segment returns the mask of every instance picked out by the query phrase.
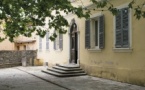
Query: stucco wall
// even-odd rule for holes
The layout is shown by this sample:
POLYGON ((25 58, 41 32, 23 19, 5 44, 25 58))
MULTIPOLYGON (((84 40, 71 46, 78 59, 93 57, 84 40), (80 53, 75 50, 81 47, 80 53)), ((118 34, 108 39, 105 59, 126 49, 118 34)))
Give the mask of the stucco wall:
POLYGON ((0 50, 14 50, 14 43, 12 43, 7 39, 3 40, 5 41, 0 42, 0 50))
MULTIPOLYGON (((131 47, 129 52, 126 52, 126 50, 119 52, 121 50, 116 51, 114 48, 114 32, 114 17, 109 11, 105 11, 101 12, 105 17, 105 48, 98 52, 93 52, 86 49, 85 48, 85 36, 85 21, 84 19, 80 20, 78 20, 79 26, 81 30, 80 35, 81 36, 80 39, 81 42, 80 47, 80 63, 81 65, 89 75, 106 78, 123 82, 126 82, 141 85, 145 86, 145 48, 145 44, 144 40, 145 36, 145 24, 144 26, 145 21, 144 19, 138 20, 134 17, 134 11, 131 10, 132 15, 131 16, 131 47)), ((127 5, 130 0, 126 1, 127 0, 111 0, 114 5, 117 6, 122 6, 127 5)), ((141 3, 144 1, 142 0, 137 0, 137 3, 141 3)), ((92 13, 99 13, 94 11, 93 11, 92 13)))
POLYGON ((0 67, 4 67, 15 66, 22 65, 22 60, 26 60, 27 61, 27 65, 33 65, 34 63, 34 59, 36 59, 37 55, 37 51, 30 50, 28 51, 10 51, 6 50, 8 51, 0 51, 0 67))
MULTIPOLYGON (((64 17, 68 20, 70 24, 72 19, 75 19, 78 28, 79 34, 78 38, 79 38, 78 46, 79 54, 79 63, 82 68, 90 75, 105 78, 123 82, 126 82, 140 85, 145 86, 145 48, 145 44, 144 40, 145 36, 145 27, 144 22, 145 24, 145 19, 143 19, 137 20, 134 16, 134 11, 131 10, 131 46, 129 51, 123 50, 115 50, 114 47, 115 40, 114 35, 115 34, 114 29, 114 17, 110 12, 105 10, 106 11, 100 12, 96 11, 92 11, 92 15, 97 13, 101 13, 104 14, 105 18, 105 48, 100 51, 93 52, 86 49, 85 48, 85 18, 79 19, 74 15, 70 14, 64 17)), ((68 27, 68 31, 63 37, 63 50, 61 51, 57 51, 53 49, 53 42, 50 41, 49 44, 50 49, 48 50, 45 49, 46 42, 45 38, 41 41, 43 42, 42 49, 40 52, 38 49, 38 59, 44 59, 44 62, 48 62, 49 65, 60 63, 58 64, 64 63, 62 64, 67 63, 69 62, 70 54, 69 33, 69 29, 68 27)), ((114 5, 116 7, 122 7, 127 6, 127 5, 131 0, 110 0, 114 5)), ((145 1, 143 0, 135 0, 138 2, 136 3, 141 3, 145 1)), ((37 42, 37 46, 39 46, 39 42, 37 42)), ((39 40, 39 38, 36 39, 39 40)))
MULTIPOLYGON (((56 64, 57 63, 61 64, 65 64, 69 63, 70 57, 70 46, 69 35, 70 37, 69 33, 70 29, 68 26, 67 30, 68 30, 66 34, 63 35, 63 50, 54 50, 54 43, 53 41, 49 41, 49 50, 46 50, 46 38, 45 36, 42 40, 42 50, 39 50, 39 37, 37 37, 37 42, 38 40, 37 44, 38 52, 38 59, 42 59, 45 61, 43 62, 48 62, 48 64, 50 67, 56 64)), ((76 16, 72 14, 68 14, 70 15, 66 15, 65 17, 68 21, 71 25, 71 23, 72 19, 76 18, 76 16)), ((82 5, 82 2, 79 0, 75 0, 77 1, 72 3, 72 4, 77 7, 78 6, 82 5)), ((89 5, 89 3, 90 5, 89 0, 82 0, 84 5, 89 5)), ((50 31, 49 34, 51 35, 52 32, 53 34, 53 30, 48 30, 50 31)), ((62 13, 63 15, 63 12, 62 13)))
MULTIPOLYGON (((69 39, 68 38, 68 34, 67 32, 64 36, 63 34, 63 49, 61 50, 54 50, 54 42, 50 40, 49 41, 49 48, 47 51, 46 46, 46 38, 45 36, 42 40, 42 50, 39 50, 39 37, 37 37, 38 42, 37 43, 38 48, 37 46, 38 49, 38 57, 36 58, 41 59, 43 59, 44 63, 47 62, 48 62, 48 66, 50 66, 50 67, 56 64, 57 63, 61 64, 68 63, 69 56, 69 52, 68 47, 69 49, 68 43, 69 39)), ((53 32, 50 32, 50 36, 51 34, 53 32)))

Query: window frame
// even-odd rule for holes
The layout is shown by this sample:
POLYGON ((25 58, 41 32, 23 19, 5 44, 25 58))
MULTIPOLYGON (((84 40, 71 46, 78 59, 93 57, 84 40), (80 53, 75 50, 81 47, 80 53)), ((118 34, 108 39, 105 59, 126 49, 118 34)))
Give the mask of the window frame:
MULTIPOLYGON (((99 44, 100 46, 100 24, 99 19, 102 15, 103 16, 102 12, 99 13, 93 14, 90 18, 90 48, 88 48, 89 51, 94 52, 102 52, 100 51, 104 48, 100 48, 99 44), (95 23, 96 19, 98 23, 97 27, 98 26, 97 32, 98 36, 97 35, 98 39, 97 37, 98 41, 97 39, 98 43, 97 41, 98 45, 98 46, 95 45, 96 41, 95 43, 96 40, 95 36, 96 38, 95 33, 95 23), (93 22, 94 22, 94 23, 93 24, 93 22), (92 36, 92 34, 93 34, 93 35, 92 36), (93 44, 93 42, 94 42, 94 43, 93 44)), ((105 33, 105 31, 103 32, 105 33)), ((104 22, 105 24, 105 21, 104 22)), ((104 26, 105 28, 105 25, 104 26)), ((104 35, 105 35, 106 34, 104 34, 104 35)), ((105 37, 104 38, 105 40, 105 37)), ((104 41, 104 43, 105 43, 105 42, 104 41)))
POLYGON ((63 34, 57 33, 57 37, 56 37, 54 42, 55 46, 54 44, 54 50, 57 51, 62 51, 63 50, 63 34), (61 40, 62 46, 62 48, 60 48, 60 40, 61 40), (60 35, 62 35, 62 41, 60 38, 60 35))
POLYGON ((90 25, 90 47, 91 49, 99 49, 99 25, 100 23, 98 21, 99 16, 96 17, 95 18, 92 18, 90 19, 90 23, 91 25, 90 25), (96 27, 96 25, 95 22, 97 21, 98 23, 97 23, 97 40, 96 40, 96 28, 95 27, 96 27), (96 45, 96 43, 98 44, 96 45), (97 41, 97 42, 96 42, 97 41))
POLYGON ((114 26, 113 24, 114 28, 114 35, 113 40, 114 38, 113 51, 116 52, 132 52, 133 51, 132 46, 132 10, 128 7, 128 3, 117 7, 115 8, 119 9, 128 8, 128 13, 129 11, 128 15, 129 13, 129 22, 128 20, 129 24, 127 25, 129 25, 128 29, 128 33, 129 37, 128 35, 129 38, 128 43, 129 41, 129 46, 125 48, 126 47, 122 47, 120 48, 116 47, 116 16, 112 17, 114 18, 113 22, 114 26))
POLYGON ((42 51, 42 39, 39 35, 39 51, 42 51))
POLYGON ((47 52, 49 49, 49 32, 46 32, 46 45, 45 43, 46 47, 45 48, 47 52))

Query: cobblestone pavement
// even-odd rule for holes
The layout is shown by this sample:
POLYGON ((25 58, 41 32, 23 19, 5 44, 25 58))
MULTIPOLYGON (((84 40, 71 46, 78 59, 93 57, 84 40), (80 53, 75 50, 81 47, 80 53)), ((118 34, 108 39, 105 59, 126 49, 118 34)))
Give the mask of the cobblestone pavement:
POLYGON ((4 69, 0 69, 0 90, 68 90, 64 88, 63 88, 53 84, 40 79, 40 78, 35 77, 27 73, 14 68, 8 68, 4 69))
MULTIPOLYGON (((41 72, 42 69, 46 69, 47 68, 43 66, 41 67, 16 67, 16 69, 21 70, 25 72, 35 76, 44 80, 46 80, 59 86, 68 88, 68 90, 145 90, 145 87, 137 86, 138 85, 133 85, 125 83, 118 82, 110 80, 103 79, 89 76, 85 75, 87 76, 72 77, 62 78, 60 78, 47 74, 41 72)), ((54 90, 56 89, 51 89, 54 90)))
POLYGON ((2 69, 0 69, 0 90, 145 90, 145 87, 138 86, 136 85, 132 85, 130 84, 113 81, 99 78, 88 76, 87 75, 85 76, 74 77, 60 78, 47 74, 41 72, 42 69, 46 69, 46 67, 42 67, 43 66, 39 67, 17 67, 2 69))

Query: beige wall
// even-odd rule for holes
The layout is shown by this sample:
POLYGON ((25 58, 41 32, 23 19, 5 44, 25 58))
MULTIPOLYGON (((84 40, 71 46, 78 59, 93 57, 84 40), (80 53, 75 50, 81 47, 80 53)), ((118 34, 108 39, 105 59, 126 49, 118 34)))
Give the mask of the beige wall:
MULTIPOLYGON (((48 62, 48 64, 50 67, 56 64, 68 64, 69 62, 70 56, 69 52, 70 53, 69 47, 70 49, 69 38, 69 27, 66 29, 68 30, 66 34, 63 34, 63 50, 54 50, 54 42, 50 40, 49 41, 49 50, 46 50, 46 38, 45 36, 42 40, 42 50, 39 50, 39 35, 37 38, 37 43, 38 53, 38 57, 36 58, 43 60, 45 65, 45 62, 48 62)), ((74 14, 71 14, 64 16, 68 21, 70 24, 72 20, 72 19, 77 16, 72 15, 74 14)), ((54 32, 53 28, 52 30, 49 30, 49 36, 54 32)), ((77 6, 77 4, 81 4, 81 2, 79 1, 76 1, 80 3, 78 3, 74 2, 73 4, 77 6)), ((62 15, 66 15, 62 12, 61 13, 62 15)), ((45 26, 48 27, 47 25, 45 26)), ((47 21, 45 22, 47 23, 47 21)))
MULTIPOLYGON (((126 82, 145 86, 145 48, 145 44, 144 40, 145 36, 145 24, 144 26, 145 21, 144 19, 138 20, 134 17, 134 11, 131 10, 131 48, 127 50, 121 49, 122 50, 114 49, 115 38, 114 37, 115 32, 114 31, 114 16, 108 11, 99 12, 95 11, 92 11, 92 15, 97 13, 101 13, 104 14, 105 18, 105 48, 100 51, 92 51, 85 49, 85 19, 79 19, 75 16, 71 14, 70 14, 64 17, 67 18, 69 23, 71 23, 71 20, 74 18, 77 24, 79 33, 79 59, 79 63, 82 68, 90 75, 100 77, 106 78, 123 82, 126 82)), ((45 49, 46 45, 45 47, 46 41, 44 37, 43 41, 42 50, 40 51, 38 50, 38 59, 42 59, 45 61, 43 62, 48 62, 49 66, 51 66, 57 63, 61 64, 68 63, 69 61, 69 29, 68 27, 68 31, 63 37, 63 50, 61 51, 55 51, 53 48, 53 42, 50 41, 49 44, 50 49, 48 50, 45 49)), ((127 5, 131 0, 109 0, 118 8, 123 7, 127 5)), ((141 3, 145 0, 137 0, 137 3, 141 3)), ((37 47, 38 48, 39 46, 39 42, 37 42, 37 47)), ((88 2, 84 5, 89 5, 88 2)), ((37 41, 40 39, 37 36, 37 41)))
POLYGON ((46 50, 46 38, 45 36, 42 40, 42 50, 39 50, 39 37, 37 37, 38 43, 37 41, 37 45, 38 47, 37 46, 38 50, 38 59, 42 59, 45 61, 43 62, 48 62, 48 65, 51 66, 56 64, 57 63, 62 64, 67 63, 68 59, 68 47, 69 49, 68 44, 68 34, 67 32, 64 36, 63 34, 63 50, 54 50, 54 42, 50 40, 49 41, 49 50, 46 50))
POLYGON ((19 48, 19 50, 36 50, 37 48, 37 39, 36 41, 37 35, 35 35, 35 31, 34 34, 33 32, 31 37, 27 37, 20 35, 19 37, 15 38, 14 42, 15 41, 16 42, 14 48, 16 49, 14 50, 18 50, 18 46, 19 48), (26 49, 25 47, 26 45, 26 49))
MULTIPOLYGON (((36 50, 37 48, 37 44, 34 43, 36 42, 28 42, 26 41, 36 40, 36 36, 35 33, 32 33, 32 37, 28 37, 30 38, 21 35, 18 37, 14 38, 14 42, 10 42, 9 39, 10 38, 5 39, 4 41, 0 42, 0 50, 17 50, 18 49, 17 46, 19 46, 19 50, 24 50, 24 44, 26 46, 26 50, 36 50), (21 43, 14 43, 16 42, 23 42, 21 43)), ((5 37, 5 35, 2 30, 3 30, 2 26, 3 27, 1 24, 0 29, 0 37, 5 37)))
MULTIPOLYGON (((14 50, 14 43, 12 43, 7 39, 3 40, 5 41, 0 42, 0 50, 14 50)), ((5 37, 4 33, 1 31, 1 28, 0 31, 0 37, 5 37)))
POLYGON ((15 50, 36 50, 37 49, 36 42, 30 42, 32 43, 26 42, 28 43, 16 43, 15 46, 15 50))
POLYGON ((90 2, 90 0, 73 0, 76 2, 72 2, 72 5, 77 7, 78 6, 83 6, 81 7, 87 6, 93 3, 90 2))
MULTIPOLYGON (((80 63, 82 67, 86 70, 88 74, 95 76, 111 79, 119 81, 132 83, 135 84, 144 85, 145 87, 145 47, 145 43, 143 38, 145 38, 145 27, 144 25, 145 21, 144 19, 138 20, 133 16, 134 11, 131 11, 132 15, 131 20, 131 39, 132 45, 130 50, 115 50, 114 47, 114 18, 110 12, 106 11, 105 11, 101 13, 103 13, 105 17, 105 48, 100 51, 102 52, 93 52, 86 49, 85 48, 85 37, 84 39, 85 33, 85 25, 84 20, 80 20, 78 23, 81 30, 80 37, 81 35, 80 42, 81 40, 80 51, 80 63)), ((115 5, 120 6, 124 5, 128 3, 126 0, 111 0, 115 5)), ((145 0, 138 0, 137 4, 138 3, 140 3, 144 1, 145 0)), ((130 1, 132 0, 127 0, 130 1)))
POLYGON ((0 50, 14 50, 14 43, 12 43, 7 39, 2 42, 0 42, 0 50))

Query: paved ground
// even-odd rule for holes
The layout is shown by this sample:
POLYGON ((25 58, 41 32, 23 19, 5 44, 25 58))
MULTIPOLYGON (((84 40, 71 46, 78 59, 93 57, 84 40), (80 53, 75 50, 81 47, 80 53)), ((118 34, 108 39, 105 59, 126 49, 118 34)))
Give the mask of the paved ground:
POLYGON ((13 67, 15 68, 4 69, 0 69, 0 90, 145 90, 145 87, 138 86, 124 83, 117 82, 109 80, 99 78, 88 76, 71 77, 65 78, 60 78, 49 75, 41 72, 42 69, 46 69, 46 67, 13 67))
POLYGON ((66 89, 65 89, 53 84, 40 79, 29 74, 13 68, 10 68, 6 69, 0 69, 0 90, 68 90, 66 89))

